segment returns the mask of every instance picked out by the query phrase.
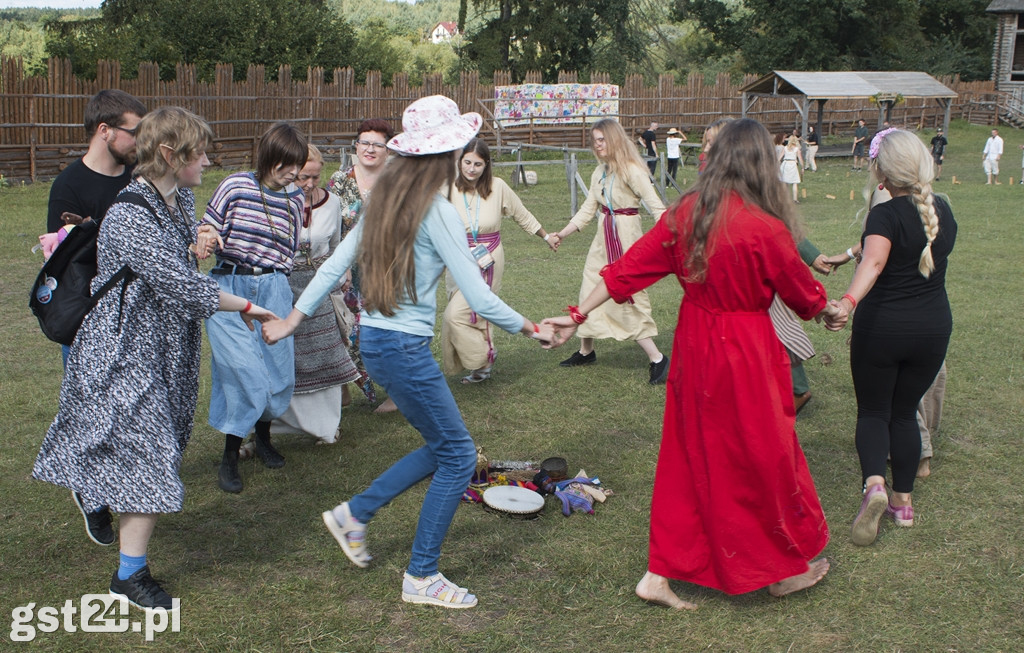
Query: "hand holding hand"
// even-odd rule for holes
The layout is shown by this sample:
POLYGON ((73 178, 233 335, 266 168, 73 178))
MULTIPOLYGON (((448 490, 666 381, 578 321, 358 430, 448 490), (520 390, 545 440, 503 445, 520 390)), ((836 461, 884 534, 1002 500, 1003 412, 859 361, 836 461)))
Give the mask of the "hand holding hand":
POLYGON ((264 324, 274 320, 281 320, 272 311, 253 304, 248 311, 242 312, 240 314, 250 331, 254 331, 254 320, 264 324))
POLYGON ((201 260, 208 258, 216 249, 224 247, 224 243, 219 234, 212 225, 206 224, 202 224, 197 229, 197 240, 194 247, 197 258, 201 260))
POLYGON ((810 265, 816 271, 822 274, 826 275, 830 274, 833 269, 833 266, 829 264, 828 259, 824 254, 819 254, 810 265))
POLYGON ((575 333, 578 326, 573 320, 571 316, 558 316, 560 317, 545 318, 541 323, 542 328, 547 327, 552 329, 552 336, 543 347, 546 349, 551 349, 560 346, 569 340, 575 333))
POLYGON ((549 233, 547 243, 550 249, 557 252, 558 247, 561 241, 561 237, 556 233, 549 233))
POLYGON ((824 315, 825 328, 831 331, 838 331, 844 329, 849 317, 849 312, 842 303, 831 299, 820 315, 824 315))
POLYGON ((296 327, 291 324, 288 320, 280 319, 275 316, 273 320, 264 323, 262 329, 262 335, 265 342, 269 345, 274 345, 279 341, 293 334, 296 327))
POLYGON ((534 332, 532 338, 539 341, 542 346, 546 348, 550 348, 551 344, 555 337, 555 329, 549 325, 542 323, 535 323, 539 330, 534 332))

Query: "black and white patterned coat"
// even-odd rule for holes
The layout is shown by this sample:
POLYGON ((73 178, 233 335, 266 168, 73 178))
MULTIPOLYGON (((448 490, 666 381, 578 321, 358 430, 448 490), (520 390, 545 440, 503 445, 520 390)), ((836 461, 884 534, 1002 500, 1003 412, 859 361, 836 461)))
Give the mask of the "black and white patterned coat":
POLYGON ((60 393, 59 412, 44 438, 32 476, 80 492, 87 510, 107 505, 116 512, 161 513, 181 511, 185 489, 178 474, 184 450, 191 435, 197 399, 201 344, 201 320, 215 313, 219 305, 217 284, 198 272, 187 248, 196 239, 195 198, 191 190, 180 190, 178 202, 182 215, 173 215, 152 188, 136 180, 125 189, 142 194, 159 215, 129 203, 114 203, 102 222, 98 243, 98 269, 93 291, 127 263, 138 277, 124 287, 117 286, 104 296, 84 321, 72 345, 60 393))

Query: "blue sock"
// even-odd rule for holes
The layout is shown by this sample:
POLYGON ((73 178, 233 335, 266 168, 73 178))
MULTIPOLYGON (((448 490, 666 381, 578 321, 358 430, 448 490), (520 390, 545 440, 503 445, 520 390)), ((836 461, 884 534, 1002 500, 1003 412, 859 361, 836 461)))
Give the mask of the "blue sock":
POLYGON ((146 555, 138 556, 128 556, 122 552, 120 555, 120 564, 117 573, 119 580, 126 580, 133 574, 146 565, 146 555))

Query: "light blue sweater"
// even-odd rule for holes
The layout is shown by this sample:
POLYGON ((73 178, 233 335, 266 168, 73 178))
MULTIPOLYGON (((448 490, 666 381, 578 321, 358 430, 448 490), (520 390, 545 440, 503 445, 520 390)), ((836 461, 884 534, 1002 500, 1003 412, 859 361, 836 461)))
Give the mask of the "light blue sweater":
MULTIPOLYGON (((361 311, 360 325, 424 336, 433 336, 437 310, 436 301, 437 285, 445 267, 449 269, 471 308, 485 319, 512 334, 521 331, 525 318, 508 306, 490 290, 468 248, 465 228, 455 209, 442 195, 438 194, 421 223, 414 245, 417 302, 413 303, 409 297, 402 298, 394 315, 389 318, 377 312, 361 311)), ((312 315, 329 292, 355 261, 365 222, 363 218, 322 265, 294 306, 306 316, 312 315)))

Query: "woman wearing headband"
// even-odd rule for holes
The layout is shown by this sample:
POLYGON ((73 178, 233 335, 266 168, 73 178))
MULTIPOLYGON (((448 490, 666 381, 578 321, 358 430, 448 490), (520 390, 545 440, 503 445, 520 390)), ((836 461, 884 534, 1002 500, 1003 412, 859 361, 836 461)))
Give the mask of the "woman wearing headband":
POLYGON ((419 432, 426 443, 391 466, 361 493, 323 513, 322 518, 348 558, 360 568, 370 565, 366 542, 367 524, 379 510, 420 481, 432 477, 422 507, 401 592, 403 601, 452 608, 470 608, 478 604, 475 595, 445 578, 438 569, 441 545, 475 468, 478 454, 450 390, 430 350, 436 316, 436 290, 443 269, 449 269, 474 312, 504 330, 547 341, 553 331, 523 318, 492 293, 483 279, 476 259, 467 244, 464 225, 453 206, 438 189, 449 189, 454 180, 456 156, 476 134, 483 119, 476 113, 461 115, 456 104, 444 96, 431 96, 412 103, 403 113, 403 132, 390 140, 387 147, 400 155, 386 165, 365 215, 318 272, 286 319, 268 324, 262 333, 269 344, 288 336, 317 306, 356 261, 362 274, 361 352, 368 371, 395 401, 400 411, 419 432))
POLYGON ((874 136, 870 149, 872 184, 881 185, 893 198, 872 208, 865 222, 860 261, 848 290, 838 304, 843 318, 857 307, 852 328, 850 360, 857 401, 856 445, 862 470, 863 492, 861 507, 852 525, 852 541, 864 547, 876 541, 882 514, 890 515, 898 527, 912 527, 914 518, 911 496, 920 458, 921 436, 916 415, 919 402, 940 371, 952 330, 952 316, 945 288, 946 263, 956 241, 957 225, 947 202, 933 194, 934 162, 928 150, 914 133, 890 128, 874 136), (892 460, 892 495, 886 489, 887 458, 892 460))

